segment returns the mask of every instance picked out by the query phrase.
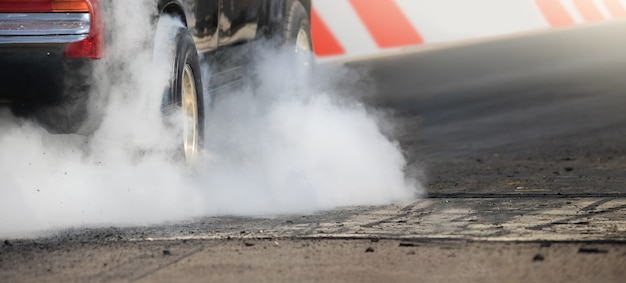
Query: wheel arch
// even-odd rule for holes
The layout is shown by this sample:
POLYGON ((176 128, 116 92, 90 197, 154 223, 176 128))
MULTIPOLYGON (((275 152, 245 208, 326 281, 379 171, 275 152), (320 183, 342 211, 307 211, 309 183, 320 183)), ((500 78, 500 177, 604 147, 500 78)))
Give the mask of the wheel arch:
POLYGON ((179 17, 185 26, 189 26, 183 5, 181 0, 159 0, 158 7, 159 15, 164 14, 179 17))
POLYGON ((259 15, 262 17, 258 20, 260 24, 259 29, 259 35, 267 37, 271 37, 273 35, 282 33, 282 26, 283 20, 287 13, 288 5, 294 1, 300 2, 305 8, 310 18, 311 12, 311 0, 264 0, 260 7, 259 15))

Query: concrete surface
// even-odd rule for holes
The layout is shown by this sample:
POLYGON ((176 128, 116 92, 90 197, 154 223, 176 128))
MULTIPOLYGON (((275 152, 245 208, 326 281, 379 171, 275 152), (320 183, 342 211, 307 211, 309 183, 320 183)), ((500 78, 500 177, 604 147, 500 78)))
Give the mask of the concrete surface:
POLYGON ((31 244, 3 247, 0 262, 3 266, 0 278, 4 282, 417 282, 621 282, 626 274, 625 268, 626 246, 597 243, 504 243, 448 241, 357 240, 353 239, 317 240, 288 238, 267 240, 220 240, 113 242, 108 244, 71 242, 55 245, 31 244))

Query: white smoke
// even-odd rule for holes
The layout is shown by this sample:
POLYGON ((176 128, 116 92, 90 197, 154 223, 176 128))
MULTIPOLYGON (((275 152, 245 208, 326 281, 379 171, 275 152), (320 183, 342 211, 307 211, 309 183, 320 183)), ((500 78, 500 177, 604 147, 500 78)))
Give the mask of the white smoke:
MULTIPOLYGON (((379 119, 355 99, 342 94, 350 89, 336 89, 337 81, 348 72, 344 70, 328 71, 319 78, 307 73, 296 80, 284 80, 295 72, 289 58, 274 50, 260 50, 256 67, 260 83, 247 85, 240 90, 217 95, 206 115, 206 148, 194 168, 173 159, 181 137, 165 125, 161 114, 162 90, 167 85, 168 63, 152 61, 152 27, 146 12, 153 1, 132 1, 114 0, 105 22, 114 31, 106 56, 97 69, 92 111, 101 111, 104 115, 94 133, 88 137, 77 135, 52 135, 31 122, 13 117, 7 109, 0 109, 0 237, 34 236, 44 231, 75 227, 145 225, 209 215, 259 215, 293 213, 307 213, 349 205, 375 205, 415 197, 421 190, 420 184, 405 175, 407 165, 398 144, 381 133, 379 119)), ((178 25, 170 20, 164 35, 158 35, 159 40, 171 40, 178 25)))

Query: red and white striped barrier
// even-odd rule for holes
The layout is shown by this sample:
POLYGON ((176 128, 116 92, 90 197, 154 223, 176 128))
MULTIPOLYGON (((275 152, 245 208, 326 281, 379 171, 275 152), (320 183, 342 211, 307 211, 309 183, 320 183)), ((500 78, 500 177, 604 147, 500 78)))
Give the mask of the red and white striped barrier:
POLYGON ((325 59, 365 56, 387 51, 399 47, 456 41, 497 36, 548 28, 566 27, 581 23, 597 22, 619 18, 626 18, 626 0, 312 0, 312 35, 315 48, 315 53, 318 58, 325 59))

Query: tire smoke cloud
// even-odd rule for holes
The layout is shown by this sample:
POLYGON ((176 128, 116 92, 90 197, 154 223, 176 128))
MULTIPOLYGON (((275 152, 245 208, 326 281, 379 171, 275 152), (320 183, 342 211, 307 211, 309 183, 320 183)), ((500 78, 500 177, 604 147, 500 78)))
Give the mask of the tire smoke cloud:
MULTIPOLYGON (((351 205, 377 205, 416 197, 423 190, 418 181, 408 175, 407 163, 397 142, 382 133, 383 118, 368 109, 342 80, 352 80, 355 75, 340 67, 299 73, 287 51, 273 48, 255 48, 254 72, 258 76, 239 89, 215 95, 205 92, 205 101, 211 100, 205 116, 205 148, 194 165, 190 167, 174 157, 181 140, 180 133, 165 125, 161 110, 162 94, 169 77, 169 60, 153 60, 153 26, 147 13, 154 1, 113 1, 107 9, 105 24, 113 31, 105 56, 95 70, 96 83, 91 97, 90 110, 99 118, 89 122, 86 128, 94 128, 89 135, 52 135, 33 122, 13 116, 8 109, 0 108, 0 237, 33 237, 72 227, 147 225, 205 216, 226 215, 259 216, 276 214, 307 213, 351 205)), ((156 40, 172 40, 179 25, 174 19, 163 17, 156 40)), ((176 123, 177 112, 172 114, 169 123, 176 123)), ((205 83, 211 73, 203 73, 205 83)))

